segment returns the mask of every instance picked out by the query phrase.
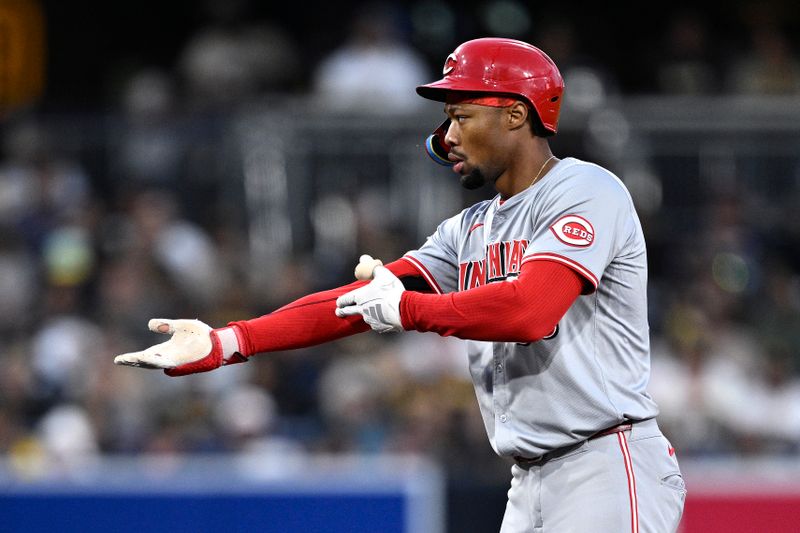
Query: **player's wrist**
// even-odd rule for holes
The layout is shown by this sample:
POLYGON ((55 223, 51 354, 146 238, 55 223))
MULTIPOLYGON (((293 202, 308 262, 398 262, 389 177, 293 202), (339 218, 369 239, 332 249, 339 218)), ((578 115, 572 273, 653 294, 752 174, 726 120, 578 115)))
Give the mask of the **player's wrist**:
POLYGON ((245 345, 243 332, 239 326, 234 324, 224 327, 215 329, 211 331, 212 341, 215 347, 219 352, 221 366, 243 362, 247 361, 247 356, 245 355, 243 346, 245 345))

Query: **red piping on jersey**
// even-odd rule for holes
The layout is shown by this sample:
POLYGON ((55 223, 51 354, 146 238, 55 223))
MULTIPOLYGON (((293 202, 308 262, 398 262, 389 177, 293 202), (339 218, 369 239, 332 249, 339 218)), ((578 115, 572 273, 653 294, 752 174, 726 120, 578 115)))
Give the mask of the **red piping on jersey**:
POLYGON ((468 235, 470 234, 476 229, 484 225, 484 223, 476 223, 469 229, 468 234, 468 235))
POLYGON ((636 490, 635 476, 627 440, 626 436, 624 432, 618 432, 617 436, 622 455, 627 477, 629 497, 631 517, 631 533, 638 533, 639 529, 638 512, 638 500, 636 490))
POLYGON ((416 293, 407 291, 401 295, 400 312, 403 327, 408 330, 432 331, 444 336, 454 336, 466 339, 486 341, 527 343, 537 341, 551 334, 559 321, 582 291, 583 280, 574 270, 560 263, 551 261, 530 261, 523 266, 516 280, 491 283, 460 292, 441 295, 416 293))
POLYGON ((523 265, 528 262, 538 260, 548 260, 562 263, 568 266, 574 270, 587 280, 593 287, 595 291, 599 284, 597 277, 589 270, 578 262, 561 255, 553 253, 535 253, 525 257, 522 262, 523 265))
POLYGON ((443 292, 433 276, 425 266, 419 261, 415 258, 409 255, 405 255, 400 259, 407 261, 413 265, 419 273, 421 273, 423 277, 430 287, 438 294, 442 294, 443 292))

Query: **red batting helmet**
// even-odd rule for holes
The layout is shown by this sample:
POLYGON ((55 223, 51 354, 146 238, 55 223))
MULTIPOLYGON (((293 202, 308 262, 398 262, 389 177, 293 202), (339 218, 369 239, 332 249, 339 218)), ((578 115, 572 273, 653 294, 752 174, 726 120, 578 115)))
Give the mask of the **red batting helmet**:
MULTIPOLYGON (((541 50, 525 42, 504 38, 482 38, 468 41, 457 47, 447 58, 444 65, 442 79, 416 88, 417 93, 424 98, 444 102, 449 91, 460 91, 517 95, 535 110, 545 130, 556 134, 564 82, 556 64, 541 50)), ((439 139, 437 144, 442 144, 444 139, 439 139)))

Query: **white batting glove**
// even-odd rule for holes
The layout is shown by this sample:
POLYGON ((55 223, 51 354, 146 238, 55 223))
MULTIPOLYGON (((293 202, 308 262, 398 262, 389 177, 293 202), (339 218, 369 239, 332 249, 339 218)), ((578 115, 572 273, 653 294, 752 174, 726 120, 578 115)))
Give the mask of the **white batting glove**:
POLYGON ((142 351, 127 353, 115 356, 114 364, 154 369, 164 369, 169 376, 176 376, 190 374, 212 370, 223 365, 246 361, 246 357, 240 353, 240 345, 235 329, 231 327, 214 329, 199 320, 185 319, 151 319, 147 324, 151 331, 173 335, 168 341, 150 347, 142 351))
POLYGON ((373 279, 369 284, 349 292, 339 297, 336 302, 337 308, 335 312, 337 316, 342 317, 360 314, 364 320, 372 329, 381 333, 404 331, 400 317, 399 307, 401 296, 405 289, 400 280, 386 268, 382 266, 375 266, 373 273, 373 279))

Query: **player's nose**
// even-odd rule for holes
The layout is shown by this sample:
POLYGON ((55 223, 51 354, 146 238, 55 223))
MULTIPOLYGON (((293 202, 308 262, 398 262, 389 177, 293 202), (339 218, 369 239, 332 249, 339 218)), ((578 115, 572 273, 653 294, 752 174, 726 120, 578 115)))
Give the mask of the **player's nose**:
POLYGON ((457 126, 454 121, 451 121, 446 131, 444 138, 445 143, 452 147, 458 145, 457 126))

